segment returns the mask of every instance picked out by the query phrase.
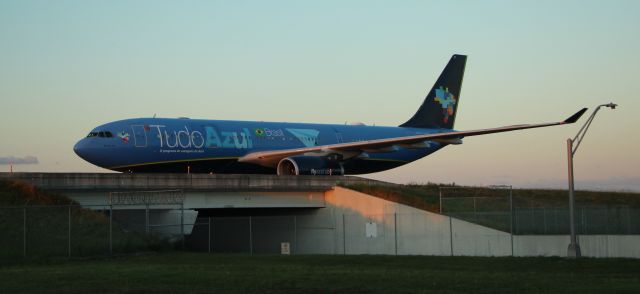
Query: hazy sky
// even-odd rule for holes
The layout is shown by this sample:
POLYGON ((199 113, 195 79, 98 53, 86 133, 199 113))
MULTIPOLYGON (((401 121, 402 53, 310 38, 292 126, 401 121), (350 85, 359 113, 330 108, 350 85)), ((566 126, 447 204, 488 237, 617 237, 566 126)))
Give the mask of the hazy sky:
MULTIPOLYGON (((2 1, 0 8, 0 158, 37 158, 37 163, 14 165, 14 171, 106 171, 77 158, 71 147, 97 125, 119 119, 149 116, 330 123, 359 122, 380 125, 399 125, 415 112, 452 53, 469 55, 455 129, 465 130, 523 123, 551 122, 564 119, 579 109, 613 101, 621 105, 615 110, 603 109, 599 114, 575 157, 577 188, 640 189, 640 99, 640 1, 24 1, 2 1)), ((575 125, 465 138, 464 145, 451 146, 407 166, 369 176, 396 182, 452 182, 477 185, 510 184, 517 186, 564 187, 566 179, 566 139, 576 133, 589 113, 575 125)), ((0 164, 1 171, 9 171, 9 165, 0 164)))

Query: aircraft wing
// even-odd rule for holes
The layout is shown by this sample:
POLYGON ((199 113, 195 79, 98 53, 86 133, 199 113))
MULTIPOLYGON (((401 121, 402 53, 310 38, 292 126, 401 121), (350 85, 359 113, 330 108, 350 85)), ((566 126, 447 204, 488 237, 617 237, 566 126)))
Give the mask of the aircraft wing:
POLYGON ((275 168, 282 159, 292 156, 317 153, 321 154, 352 153, 359 154, 366 151, 384 150, 395 145, 407 145, 419 143, 431 140, 445 142, 462 139, 463 137, 488 134, 518 130, 535 128, 559 125, 570 124, 575 122, 586 112, 587 108, 583 108, 570 117, 563 121, 559 122, 536 124, 526 124, 484 129, 464 131, 456 131, 389 138, 355 142, 332 144, 309 147, 255 152, 247 154, 237 159, 240 162, 252 163, 275 168))

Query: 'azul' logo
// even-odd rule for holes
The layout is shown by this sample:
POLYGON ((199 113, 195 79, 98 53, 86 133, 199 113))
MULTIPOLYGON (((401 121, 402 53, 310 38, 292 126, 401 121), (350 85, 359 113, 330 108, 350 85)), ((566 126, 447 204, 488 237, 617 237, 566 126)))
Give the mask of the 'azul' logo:
POLYGON ((243 128, 241 132, 235 132, 223 131, 219 132, 213 127, 209 126, 205 127, 206 135, 206 142, 205 144, 207 148, 227 148, 244 149, 248 149, 253 148, 253 144, 249 130, 247 128, 243 128))
POLYGON ((435 90, 436 98, 435 96, 434 101, 439 102, 442 108, 443 116, 444 116, 443 120, 444 124, 448 122, 449 117, 453 115, 455 110, 454 109, 456 103, 456 99, 454 95, 448 91, 448 88, 444 88, 441 86, 435 90))

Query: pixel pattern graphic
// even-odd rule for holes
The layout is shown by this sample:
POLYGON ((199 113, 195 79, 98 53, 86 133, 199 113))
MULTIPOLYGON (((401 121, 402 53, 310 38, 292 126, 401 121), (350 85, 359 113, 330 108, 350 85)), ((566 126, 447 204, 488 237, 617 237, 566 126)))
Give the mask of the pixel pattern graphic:
POLYGON ((447 123, 450 116, 454 115, 454 107, 457 101, 454 95, 448 91, 448 88, 443 88, 445 87, 441 86, 435 90, 436 97, 433 100, 439 102, 442 108, 443 116, 443 123, 447 123))
POLYGON ((117 135, 124 143, 128 143, 129 141, 129 134, 123 131, 117 134, 117 135))

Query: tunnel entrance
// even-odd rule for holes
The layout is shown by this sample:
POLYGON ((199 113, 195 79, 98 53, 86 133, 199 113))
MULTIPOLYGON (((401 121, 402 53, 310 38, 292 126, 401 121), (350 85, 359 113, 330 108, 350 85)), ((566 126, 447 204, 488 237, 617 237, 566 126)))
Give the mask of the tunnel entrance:
POLYGON ((282 244, 287 243, 292 254, 298 250, 298 235, 309 229, 309 218, 317 212, 319 208, 230 208, 228 209, 204 209, 198 210, 198 216, 191 234, 186 236, 185 243, 188 250, 203 252, 226 253, 271 254, 280 254, 282 244))

